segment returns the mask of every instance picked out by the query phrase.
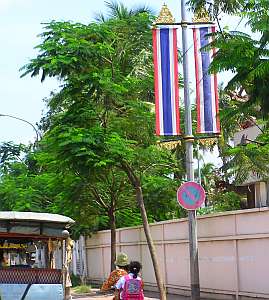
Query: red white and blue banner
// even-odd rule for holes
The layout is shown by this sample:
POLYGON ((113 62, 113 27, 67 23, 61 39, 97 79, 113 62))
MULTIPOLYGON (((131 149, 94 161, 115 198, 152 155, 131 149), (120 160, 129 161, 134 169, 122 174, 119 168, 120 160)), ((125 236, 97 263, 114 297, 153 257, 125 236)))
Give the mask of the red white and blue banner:
POLYGON ((168 136, 179 135, 180 133, 179 99, 178 74, 178 63, 177 40, 177 29, 173 28, 155 28, 153 31, 153 45, 154 67, 155 102, 156 122, 156 135, 168 136))
POLYGON ((195 65, 196 85, 196 93, 197 115, 197 133, 205 133, 214 134, 220 133, 220 129, 218 101, 218 93, 217 78, 216 74, 209 74, 208 70, 211 62, 215 53, 215 49, 209 51, 201 49, 212 41, 212 36, 207 36, 207 35, 215 32, 215 26, 209 27, 193 28, 194 52, 195 65))

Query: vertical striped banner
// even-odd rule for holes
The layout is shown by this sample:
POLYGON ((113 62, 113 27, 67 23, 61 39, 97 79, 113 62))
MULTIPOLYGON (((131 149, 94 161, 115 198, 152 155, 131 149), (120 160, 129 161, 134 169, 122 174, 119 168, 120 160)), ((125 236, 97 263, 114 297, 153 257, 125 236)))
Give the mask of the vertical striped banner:
POLYGON ((201 50, 200 49, 208 44, 212 41, 212 37, 206 36, 211 33, 215 32, 215 27, 209 27, 193 28, 194 52, 195 65, 196 85, 196 93, 197 115, 197 133, 220 133, 220 125, 218 113, 219 113, 218 101, 218 97, 217 74, 209 74, 208 70, 214 54, 215 53, 215 49, 209 51, 201 50))
POLYGON ((156 122, 156 134, 165 136, 167 135, 171 136, 180 134, 179 98, 178 77, 178 63, 177 40, 177 29, 173 28, 153 28, 153 45, 154 67, 155 102, 156 122))

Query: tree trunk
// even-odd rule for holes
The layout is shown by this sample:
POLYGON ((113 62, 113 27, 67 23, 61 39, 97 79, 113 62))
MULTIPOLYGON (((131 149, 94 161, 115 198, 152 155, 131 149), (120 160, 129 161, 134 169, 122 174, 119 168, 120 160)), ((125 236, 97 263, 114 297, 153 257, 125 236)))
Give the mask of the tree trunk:
POLYGON ((110 225, 111 235, 111 270, 112 272, 115 268, 116 252, 116 222, 114 206, 112 204, 108 212, 110 225))
MULTIPOLYGON (((220 139, 219 139, 217 144, 219 155, 220 159, 221 158, 223 165, 224 166, 226 166, 228 162, 228 159, 223 152, 224 144, 225 143, 224 138, 220 139)), ((228 182, 229 174, 228 176, 226 168, 223 168, 222 171, 224 173, 223 175, 225 182, 228 182)))
POLYGON ((152 261, 154 269, 156 280, 158 287, 160 295, 160 300, 166 300, 166 290, 161 273, 161 271, 158 260, 156 251, 151 234, 146 211, 144 204, 143 195, 140 179, 136 176, 134 172, 128 164, 122 162, 122 166, 128 177, 136 192, 136 197, 137 203, 139 207, 143 223, 143 226, 147 242, 151 256, 152 261))

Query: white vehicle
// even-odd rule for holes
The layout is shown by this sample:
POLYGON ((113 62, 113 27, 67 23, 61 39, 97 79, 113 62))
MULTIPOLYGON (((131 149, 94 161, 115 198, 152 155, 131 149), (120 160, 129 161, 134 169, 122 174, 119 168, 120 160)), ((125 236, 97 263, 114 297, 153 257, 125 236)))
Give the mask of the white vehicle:
POLYGON ((0 300, 60 300, 67 299, 66 291, 66 287, 70 286, 70 278, 68 272, 68 262, 70 254, 70 250, 68 246, 69 234, 67 230, 74 222, 71 218, 55 214, 5 211, 7 212, 0 212, 0 300))

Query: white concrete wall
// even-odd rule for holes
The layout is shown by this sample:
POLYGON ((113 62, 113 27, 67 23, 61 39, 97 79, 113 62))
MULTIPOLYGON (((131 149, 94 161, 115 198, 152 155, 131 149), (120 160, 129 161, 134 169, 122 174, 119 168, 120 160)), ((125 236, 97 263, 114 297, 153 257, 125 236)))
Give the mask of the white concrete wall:
POLYGON ((265 182, 256 182, 255 185, 255 207, 263 207, 267 206, 267 186, 265 182))
MULTIPOLYGON (((247 210, 230 212, 219 214, 202 216, 198 218, 199 258, 201 291, 207 298, 218 299, 247 299, 255 297, 269 299, 269 208, 247 210)), ((151 229, 164 279, 169 293, 189 294, 190 286, 188 238, 188 223, 186 219, 180 219, 152 224, 151 229)), ((150 256, 142 227, 117 229, 117 250, 126 252, 132 260, 140 260, 143 266, 142 275, 146 285, 146 289, 156 289, 156 283, 150 256)), ((89 280, 102 282, 108 275, 110 266, 110 231, 101 231, 86 240, 86 246, 88 273, 89 280)))

